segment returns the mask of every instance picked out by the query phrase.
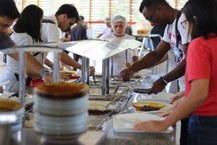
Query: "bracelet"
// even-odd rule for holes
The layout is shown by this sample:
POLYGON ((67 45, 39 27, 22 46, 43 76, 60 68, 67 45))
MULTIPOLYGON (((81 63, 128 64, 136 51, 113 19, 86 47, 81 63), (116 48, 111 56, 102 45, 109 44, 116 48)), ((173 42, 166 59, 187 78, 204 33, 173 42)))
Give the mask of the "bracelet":
POLYGON ((41 71, 41 76, 44 77, 50 74, 50 72, 45 68, 44 67, 41 71))
POLYGON ((160 79, 167 85, 168 83, 161 75, 160 79))

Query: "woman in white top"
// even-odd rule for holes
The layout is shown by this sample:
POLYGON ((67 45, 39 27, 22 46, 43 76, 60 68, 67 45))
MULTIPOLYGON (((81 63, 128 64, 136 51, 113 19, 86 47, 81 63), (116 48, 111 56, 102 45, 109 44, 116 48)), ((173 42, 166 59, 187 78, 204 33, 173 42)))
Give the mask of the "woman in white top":
MULTIPOLYGON (((111 23, 113 32, 110 34, 105 35, 101 37, 102 40, 111 41, 117 43, 121 43, 119 42, 123 39, 135 39, 135 38, 127 34, 125 34, 125 28, 127 27, 127 23, 125 17, 124 17, 120 15, 115 15, 117 16, 112 17, 111 23)), ((133 62, 134 63, 138 61, 138 51, 137 49, 131 50, 132 49, 127 49, 127 50, 118 54, 113 57, 113 75, 118 76, 121 70, 125 68, 130 66, 133 62)))
MULTIPOLYGON (((22 12, 19 18, 13 28, 15 32, 11 35, 11 39, 15 42, 17 46, 20 46, 31 45, 35 43, 39 43, 42 42, 41 37, 40 31, 41 27, 41 22, 43 15, 43 10, 37 6, 35 5, 28 5, 22 12)), ((10 82, 6 84, 6 91, 11 92, 17 93, 19 85, 18 84, 18 63, 16 60, 9 56, 7 56, 6 61, 6 65, 3 71, 0 75, 0 83, 3 82, 10 82)), ((44 63, 46 54, 42 53, 38 53, 36 57, 36 58, 39 62, 44 63)), ((28 76, 35 76, 32 74, 28 74, 28 71, 27 73, 28 76)), ((33 53, 33 56, 37 54, 33 53)))

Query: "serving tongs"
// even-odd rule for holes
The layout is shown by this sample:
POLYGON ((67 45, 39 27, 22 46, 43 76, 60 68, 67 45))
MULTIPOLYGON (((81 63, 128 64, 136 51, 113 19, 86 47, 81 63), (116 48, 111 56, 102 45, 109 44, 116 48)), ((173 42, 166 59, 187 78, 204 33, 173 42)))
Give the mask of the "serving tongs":
POLYGON ((119 82, 115 88, 114 92, 113 93, 111 99, 112 97, 112 101, 114 99, 118 90, 123 82, 124 81, 119 81, 119 82))
POLYGON ((150 88, 135 88, 134 87, 133 92, 137 93, 148 94, 150 90, 150 88))
POLYGON ((111 101, 106 105, 106 108, 110 107, 108 106, 110 105, 117 101, 118 100, 122 97, 123 97, 123 95, 129 91, 129 88, 126 88, 122 91, 121 91, 117 96, 115 92, 115 95, 111 101))
MULTIPOLYGON (((100 130, 102 125, 107 121, 111 119, 112 118, 114 114, 119 114, 128 113, 124 110, 126 106, 130 100, 133 96, 134 95, 130 95, 119 108, 117 108, 111 112, 101 121, 100 120, 100 124, 99 122, 96 127, 96 131, 100 130)), ((128 88, 124 90, 117 96, 117 97, 108 104, 107 104, 106 108, 107 107, 111 104, 117 100, 121 97, 122 97, 123 94, 127 92, 126 91, 130 90, 128 88)))

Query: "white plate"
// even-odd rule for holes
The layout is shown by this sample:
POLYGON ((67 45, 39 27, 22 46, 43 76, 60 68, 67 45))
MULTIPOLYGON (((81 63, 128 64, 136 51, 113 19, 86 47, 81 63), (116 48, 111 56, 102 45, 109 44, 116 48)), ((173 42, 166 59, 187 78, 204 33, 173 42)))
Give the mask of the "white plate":
MULTIPOLYGON (((130 114, 125 114, 117 115, 113 117, 113 128, 115 132, 130 133, 146 133, 143 131, 134 130, 133 127, 136 124, 142 121, 157 120, 162 120, 163 118, 153 114, 137 113, 128 113, 130 114)), ((170 133, 174 130, 172 129, 174 128, 170 127, 168 129, 162 132, 155 132, 158 133, 170 133)))
POLYGON ((14 94, 15 93, 5 92, 4 93, 0 93, 0 98, 10 98, 8 97, 14 94))

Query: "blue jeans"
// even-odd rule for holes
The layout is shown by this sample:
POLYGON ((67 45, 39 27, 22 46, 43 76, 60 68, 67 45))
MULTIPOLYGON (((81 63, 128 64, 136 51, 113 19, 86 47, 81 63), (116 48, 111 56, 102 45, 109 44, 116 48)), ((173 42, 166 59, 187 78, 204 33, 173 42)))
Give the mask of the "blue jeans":
POLYGON ((189 123, 188 130, 189 134, 188 139, 188 145, 217 145, 217 116, 213 116, 211 117, 207 116, 203 116, 191 115, 189 119, 189 123))

